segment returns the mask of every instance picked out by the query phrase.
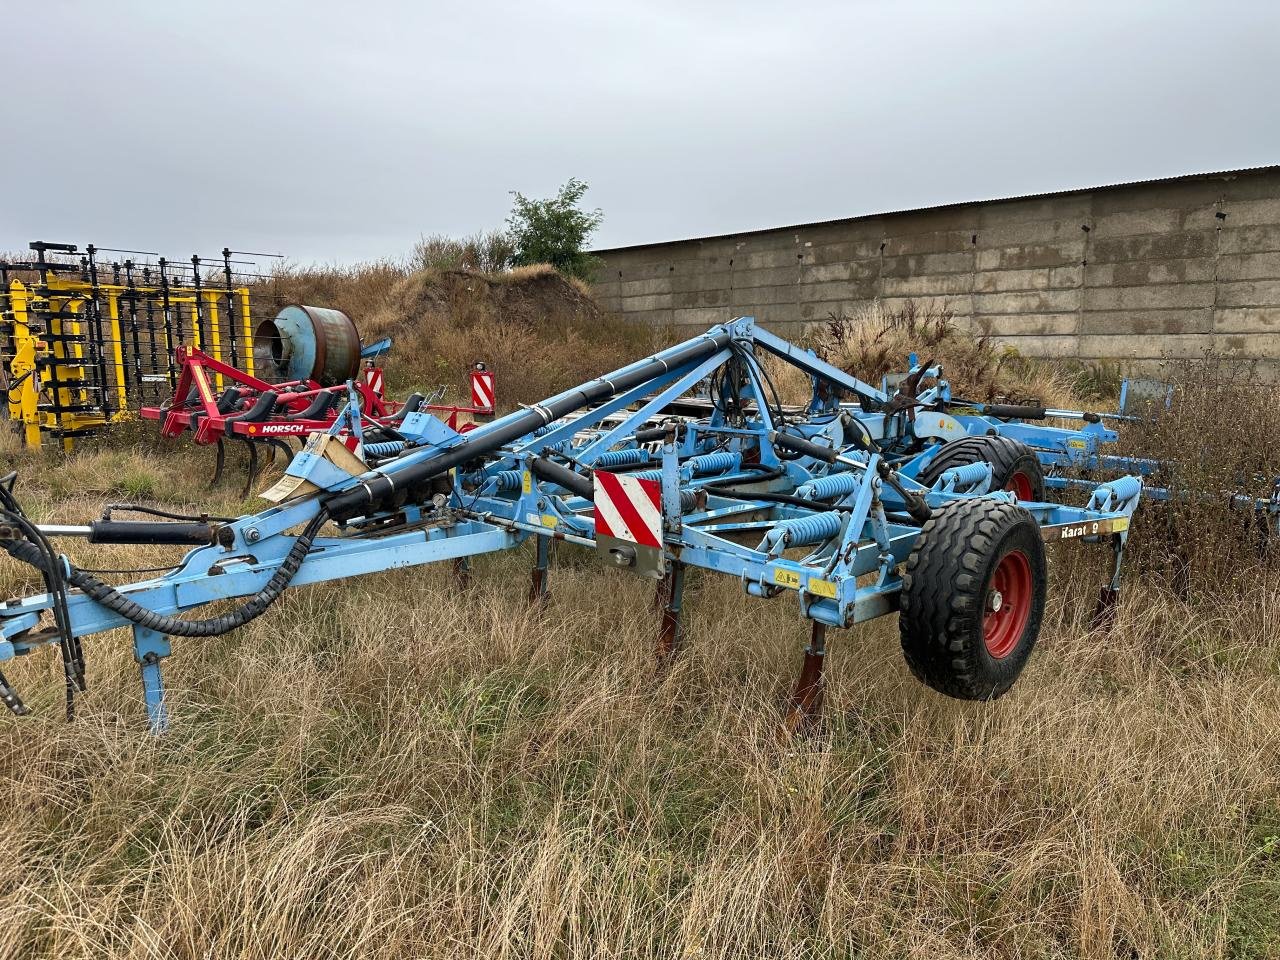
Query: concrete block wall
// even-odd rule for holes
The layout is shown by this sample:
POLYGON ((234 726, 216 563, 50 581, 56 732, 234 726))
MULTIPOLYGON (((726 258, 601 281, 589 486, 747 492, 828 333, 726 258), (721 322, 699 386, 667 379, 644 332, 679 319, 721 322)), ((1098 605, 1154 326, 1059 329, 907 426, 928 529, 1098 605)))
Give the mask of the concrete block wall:
POLYGON ((834 314, 849 314, 878 301, 892 311, 908 302, 948 308, 963 325, 1008 343, 1030 356, 1126 360, 1137 370, 1153 368, 1165 357, 1193 357, 1211 349, 1249 361, 1267 378, 1280 378, 1280 166, 1016 199, 978 202, 725 236, 598 251, 604 263, 595 292, 606 308, 627 318, 695 330, 737 315, 751 315, 785 336, 834 314))

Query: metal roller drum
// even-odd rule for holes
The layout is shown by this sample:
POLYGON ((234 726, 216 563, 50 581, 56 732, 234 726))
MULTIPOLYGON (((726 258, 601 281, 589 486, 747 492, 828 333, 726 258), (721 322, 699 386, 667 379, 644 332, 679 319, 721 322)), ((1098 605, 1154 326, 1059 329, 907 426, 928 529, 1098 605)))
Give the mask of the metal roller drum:
POLYGON ((255 370, 263 379, 273 382, 300 380, 313 380, 324 386, 339 385, 356 376, 360 366, 361 340, 351 319, 340 310, 304 305, 290 305, 283 308, 274 319, 261 321, 254 333, 254 350, 255 370))

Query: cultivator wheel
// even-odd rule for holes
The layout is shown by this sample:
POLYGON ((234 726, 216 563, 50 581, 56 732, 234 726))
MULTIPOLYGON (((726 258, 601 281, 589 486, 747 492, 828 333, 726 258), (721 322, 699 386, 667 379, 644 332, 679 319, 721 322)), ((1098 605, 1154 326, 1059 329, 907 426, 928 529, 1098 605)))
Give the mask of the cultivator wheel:
POLYGON ((956 501, 936 511, 924 527, 905 567, 901 600, 900 633, 906 663, 920 681, 947 696, 970 700, 994 699, 1007 691, 1023 669, 1038 636, 1045 600, 1046 570, 1044 545, 1034 516, 1016 504, 987 499, 956 501))
POLYGON ((929 487, 947 470, 978 462, 991 464, 993 476, 992 488, 1013 491, 1019 501, 1036 502, 1045 501, 1045 485, 1042 467, 1035 453, 1029 446, 1013 438, 998 436, 972 436, 944 444, 932 461, 920 472, 919 481, 929 487))

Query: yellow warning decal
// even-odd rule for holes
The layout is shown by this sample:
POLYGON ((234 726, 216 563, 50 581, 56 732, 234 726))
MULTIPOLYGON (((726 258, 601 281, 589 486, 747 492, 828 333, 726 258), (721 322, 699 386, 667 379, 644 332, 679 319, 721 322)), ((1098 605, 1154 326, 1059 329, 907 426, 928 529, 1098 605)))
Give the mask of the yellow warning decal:
POLYGON ((532 483, 530 471, 526 470, 522 474, 522 489, 524 494, 530 494, 532 491, 532 483))
POLYGON ((835 583, 825 580, 817 578, 812 578, 808 581, 807 590, 814 595, 831 599, 835 599, 837 595, 837 588, 835 583))
POLYGON ((1085 441, 1081 439, 1069 439, 1067 442, 1067 446, 1074 449, 1084 449, 1088 446, 1085 441))
POLYGON ((551 514, 543 514, 541 517, 541 522, 544 527, 551 528, 555 528, 558 522, 558 516, 551 514))
POLYGON ((791 571, 780 569, 775 569, 773 573, 775 585, 795 589, 799 589, 800 585, 800 574, 791 571))

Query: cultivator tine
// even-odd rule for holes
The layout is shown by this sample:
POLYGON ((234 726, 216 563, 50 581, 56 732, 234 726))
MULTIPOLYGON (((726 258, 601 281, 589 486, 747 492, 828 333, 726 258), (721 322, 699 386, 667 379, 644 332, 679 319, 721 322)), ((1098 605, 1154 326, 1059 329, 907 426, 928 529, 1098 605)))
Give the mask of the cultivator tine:
POLYGON ((1120 573, 1123 556, 1124 542, 1121 534, 1113 534, 1111 538, 1113 550, 1112 572, 1110 581, 1101 587, 1097 605, 1091 621, 1091 628, 1098 630, 1109 630, 1114 624, 1116 616, 1116 608, 1120 593, 1120 573))
POLYGON ((247 498, 253 490, 259 469, 257 444, 253 440, 243 439, 248 451, 248 464, 246 481, 242 491, 242 497, 247 498))
POLYGON ((659 583, 655 596, 655 601, 660 613, 660 625, 657 649, 657 655, 659 666, 665 664, 679 652, 681 647, 680 623, 685 575, 685 564, 673 560, 668 571, 659 583))
POLYGON ((225 466, 226 453, 223 439, 219 437, 216 441, 215 468, 212 476, 207 486, 212 487, 218 484, 222 478, 225 466))
POLYGON ((275 452, 278 451, 284 456, 284 462, 286 466, 292 461, 294 454, 292 450, 286 442, 280 439, 272 439, 267 442, 273 451, 271 464, 274 464, 275 458, 275 452))
POLYGON ((536 561, 531 574, 531 582, 529 600, 530 605, 545 603, 549 598, 550 539, 546 537, 536 537, 536 561))
POLYGON ((469 560, 465 557, 458 557, 453 562, 453 571, 457 588, 460 592, 467 590, 470 586, 471 581, 469 560))
POLYGON ((807 734, 813 731, 820 719, 824 688, 824 671, 826 625, 815 621, 812 626, 811 639, 804 656, 803 666, 790 700, 787 715, 784 721, 784 733, 790 736, 807 734))

